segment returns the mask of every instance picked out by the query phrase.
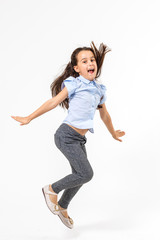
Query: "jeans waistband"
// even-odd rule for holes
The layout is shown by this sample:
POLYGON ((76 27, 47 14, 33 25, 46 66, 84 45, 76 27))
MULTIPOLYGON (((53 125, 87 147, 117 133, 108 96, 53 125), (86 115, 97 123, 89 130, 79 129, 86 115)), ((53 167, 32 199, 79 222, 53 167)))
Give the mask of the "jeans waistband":
POLYGON ((82 139, 87 140, 86 136, 84 134, 84 136, 79 133, 67 124, 66 123, 62 123, 57 130, 57 131, 61 130, 60 131, 64 130, 65 132, 65 130, 70 133, 76 136, 77 136, 82 139))

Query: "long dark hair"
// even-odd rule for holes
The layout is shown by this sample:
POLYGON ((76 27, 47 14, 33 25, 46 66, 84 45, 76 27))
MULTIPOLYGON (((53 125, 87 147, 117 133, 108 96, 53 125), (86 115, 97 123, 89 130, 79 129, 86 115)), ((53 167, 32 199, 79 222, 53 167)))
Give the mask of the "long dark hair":
MULTIPOLYGON (((61 90, 61 85, 63 81, 64 80, 70 76, 77 77, 79 76, 79 73, 76 72, 73 67, 77 65, 77 56, 80 51, 87 50, 92 51, 93 55, 94 54, 97 65, 97 70, 96 79, 101 75, 101 71, 105 55, 108 52, 112 50, 107 46, 102 43, 100 44, 99 49, 97 49, 93 41, 91 41, 91 47, 80 47, 74 50, 71 56, 71 60, 67 65, 65 69, 62 74, 55 79, 50 86, 52 97, 56 96, 61 90)), ((59 104, 62 107, 68 109, 69 107, 69 100, 67 97, 64 101, 59 104)), ((99 105, 98 104, 97 109, 103 107, 99 105)))

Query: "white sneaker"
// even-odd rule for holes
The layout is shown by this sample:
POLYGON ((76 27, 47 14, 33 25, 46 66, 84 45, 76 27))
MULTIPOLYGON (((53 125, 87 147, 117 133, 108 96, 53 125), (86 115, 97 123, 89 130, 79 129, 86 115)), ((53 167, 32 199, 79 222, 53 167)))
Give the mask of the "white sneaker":
POLYGON ((72 229, 74 225, 74 223, 72 219, 68 216, 68 218, 67 218, 61 213, 64 211, 66 211, 66 209, 60 209, 59 207, 59 210, 58 215, 61 220, 65 226, 66 225, 68 228, 72 229))
POLYGON ((53 214, 58 215, 59 213, 59 206, 56 204, 55 204, 50 200, 49 195, 59 195, 55 193, 54 193, 49 190, 49 185, 46 185, 46 186, 42 188, 42 191, 47 205, 50 210, 53 214))

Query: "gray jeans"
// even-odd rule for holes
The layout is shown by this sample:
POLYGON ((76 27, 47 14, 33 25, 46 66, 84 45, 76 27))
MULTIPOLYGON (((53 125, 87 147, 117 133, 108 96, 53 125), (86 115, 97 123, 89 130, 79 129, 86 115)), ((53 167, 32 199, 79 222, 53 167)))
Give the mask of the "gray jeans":
POLYGON ((53 190, 54 191, 58 194, 60 191, 64 190, 63 194, 58 202, 61 207, 66 209, 68 206, 71 200, 75 195, 76 194, 83 184, 91 180, 93 176, 93 170, 87 158, 87 154, 85 146, 87 139, 85 135, 84 136, 80 134, 75 130, 65 123, 62 123, 56 131, 54 135, 54 140, 57 147, 64 155, 68 160, 71 167, 72 173, 68 175, 56 182, 55 182, 51 185, 53 190))

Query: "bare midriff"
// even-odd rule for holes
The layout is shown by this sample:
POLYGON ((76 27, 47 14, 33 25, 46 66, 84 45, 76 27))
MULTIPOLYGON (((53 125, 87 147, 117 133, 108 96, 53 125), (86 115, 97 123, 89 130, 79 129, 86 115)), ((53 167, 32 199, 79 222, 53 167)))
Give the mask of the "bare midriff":
POLYGON ((81 129, 71 126, 73 125, 66 124, 68 125, 80 134, 84 136, 89 129, 81 129))

